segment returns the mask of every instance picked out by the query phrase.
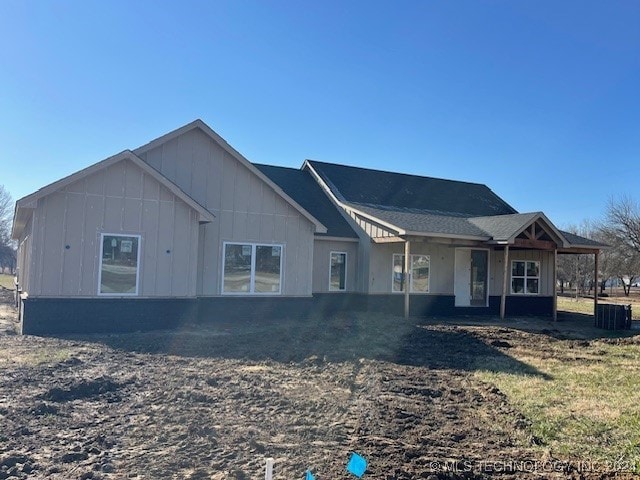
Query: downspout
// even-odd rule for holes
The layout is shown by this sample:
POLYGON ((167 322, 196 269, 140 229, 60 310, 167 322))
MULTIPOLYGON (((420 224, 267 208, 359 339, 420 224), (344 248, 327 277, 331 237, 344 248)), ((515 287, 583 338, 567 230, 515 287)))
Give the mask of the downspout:
POLYGON ((504 251, 503 279, 502 293, 501 297, 500 312, 500 316, 501 320, 505 320, 506 300, 508 280, 508 273, 509 251, 509 245, 506 243, 504 251))
POLYGON ((409 272, 410 264, 410 242, 407 238, 404 245, 404 315, 405 319, 408 319, 410 314, 410 276, 409 272))

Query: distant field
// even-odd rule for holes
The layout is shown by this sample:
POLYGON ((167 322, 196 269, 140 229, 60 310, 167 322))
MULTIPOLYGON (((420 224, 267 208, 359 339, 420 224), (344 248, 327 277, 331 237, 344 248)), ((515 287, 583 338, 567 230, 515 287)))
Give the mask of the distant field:
MULTIPOLYGON (((582 314, 593 315, 594 299, 589 297, 577 297, 579 298, 564 296, 558 296, 558 310, 561 311, 582 314)), ((629 297, 622 296, 624 295, 599 298, 599 303, 612 303, 632 306, 632 314, 634 320, 640 320, 640 293, 638 289, 634 289, 629 297)))
POLYGON ((10 289, 14 289, 14 275, 0 274, 0 286, 10 289))

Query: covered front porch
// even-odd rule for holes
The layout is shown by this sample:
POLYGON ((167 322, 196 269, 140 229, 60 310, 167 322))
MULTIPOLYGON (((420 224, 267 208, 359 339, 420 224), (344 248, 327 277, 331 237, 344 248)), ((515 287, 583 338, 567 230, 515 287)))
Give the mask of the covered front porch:
MULTIPOLYGON (((558 255, 575 254, 593 254, 595 258, 595 278, 597 278, 598 256, 601 246, 595 242, 559 230, 541 213, 534 213, 476 219, 470 219, 485 231, 493 233, 491 237, 479 239, 434 235, 417 232, 371 239, 374 244, 400 243, 402 250, 401 287, 404 316, 424 316, 430 312, 458 315, 495 315, 501 317, 531 315, 552 317, 556 322, 558 309, 556 286, 558 255), (421 295, 413 289, 416 270, 415 259, 424 256, 425 251, 433 251, 438 246, 438 257, 429 262, 429 277, 441 278, 434 282, 437 288, 429 290, 426 295, 421 295), (442 277, 447 277, 450 287, 442 286, 442 277)), ((597 292, 594 301, 594 313, 598 302, 597 292)))

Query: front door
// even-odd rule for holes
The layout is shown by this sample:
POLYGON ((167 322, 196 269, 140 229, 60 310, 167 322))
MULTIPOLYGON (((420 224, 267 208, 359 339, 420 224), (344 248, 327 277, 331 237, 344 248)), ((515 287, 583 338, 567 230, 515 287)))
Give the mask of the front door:
POLYGON ((465 307, 472 306, 487 306, 488 284, 488 251, 462 248, 455 250, 455 267, 454 284, 455 306, 465 307))

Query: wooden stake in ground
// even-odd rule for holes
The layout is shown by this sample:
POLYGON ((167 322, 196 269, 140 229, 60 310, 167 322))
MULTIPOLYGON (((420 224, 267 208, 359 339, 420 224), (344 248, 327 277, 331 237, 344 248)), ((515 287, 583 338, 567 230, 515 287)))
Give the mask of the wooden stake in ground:
POLYGON ((272 458, 267 458, 266 460, 265 475, 265 480, 272 480, 273 478, 273 473, 274 459, 272 458))

